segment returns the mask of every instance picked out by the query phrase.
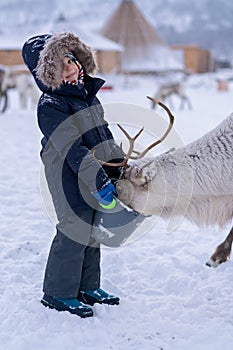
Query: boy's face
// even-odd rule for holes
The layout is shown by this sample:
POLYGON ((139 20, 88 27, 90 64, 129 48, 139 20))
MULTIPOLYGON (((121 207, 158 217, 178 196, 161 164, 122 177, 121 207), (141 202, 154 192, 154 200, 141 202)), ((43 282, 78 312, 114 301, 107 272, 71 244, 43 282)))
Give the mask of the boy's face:
POLYGON ((64 57, 63 62, 63 68, 62 77, 62 81, 68 81, 70 82, 77 81, 79 74, 79 70, 75 62, 69 57, 64 57))

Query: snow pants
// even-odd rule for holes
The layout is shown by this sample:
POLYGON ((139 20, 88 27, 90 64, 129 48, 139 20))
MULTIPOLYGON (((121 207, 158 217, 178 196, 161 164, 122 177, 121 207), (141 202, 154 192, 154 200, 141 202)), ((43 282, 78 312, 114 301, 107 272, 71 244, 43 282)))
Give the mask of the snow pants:
POLYGON ((91 245, 85 246, 74 241, 66 236, 58 230, 56 235, 52 243, 46 267, 43 288, 44 293, 52 297, 73 298, 77 297, 80 290, 98 289, 100 285, 100 249, 91 245))
POLYGON ((50 193, 51 194, 58 220, 56 237, 53 239, 49 254, 44 277, 43 290, 46 294, 53 297, 70 298, 74 298, 78 296, 79 290, 97 289, 100 285, 100 245, 91 235, 93 218, 95 210, 94 207, 96 203, 91 194, 86 190, 84 185, 80 190, 80 183, 78 180, 77 175, 73 173, 68 164, 64 163, 61 173, 55 171, 51 159, 46 159, 46 153, 42 158, 45 168, 45 174, 50 193), (91 203, 93 200, 93 207, 85 203, 91 203), (87 198, 83 199, 83 192, 87 198))

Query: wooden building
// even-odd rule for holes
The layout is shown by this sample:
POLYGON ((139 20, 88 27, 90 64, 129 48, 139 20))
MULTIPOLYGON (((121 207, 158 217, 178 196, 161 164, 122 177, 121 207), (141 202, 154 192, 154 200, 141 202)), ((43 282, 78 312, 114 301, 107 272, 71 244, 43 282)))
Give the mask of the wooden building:
POLYGON ((0 64, 8 66, 16 65, 20 65, 24 64, 21 51, 23 42, 22 43, 22 38, 16 38, 18 37, 13 38, 12 36, 10 37, 4 36, 4 34, 0 35, 0 64))
POLYGON ((213 70, 213 63, 212 58, 210 53, 208 49, 203 49, 195 45, 173 45, 170 47, 174 50, 182 51, 183 53, 183 59, 185 67, 185 69, 191 72, 192 73, 203 73, 208 72, 213 70))
POLYGON ((21 54, 21 50, 17 49, 4 49, 0 48, 0 64, 8 66, 17 65, 22 65, 23 63, 22 55, 21 54))

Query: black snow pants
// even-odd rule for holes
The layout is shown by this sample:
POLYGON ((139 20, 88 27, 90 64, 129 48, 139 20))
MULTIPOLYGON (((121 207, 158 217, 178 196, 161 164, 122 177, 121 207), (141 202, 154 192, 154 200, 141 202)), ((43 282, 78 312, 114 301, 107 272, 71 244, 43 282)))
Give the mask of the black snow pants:
POLYGON ((52 243, 49 254, 44 278, 43 291, 48 295, 53 297, 70 298, 77 297, 79 290, 97 289, 100 285, 100 244, 91 237, 92 224, 96 203, 91 194, 86 190, 84 184, 82 189, 79 188, 83 185, 79 183, 77 177, 65 162, 61 171, 54 171, 53 163, 50 157, 46 159, 46 153, 42 158, 45 168, 45 175, 57 216, 58 224, 56 225, 57 231, 52 243), (93 206, 85 204, 93 202, 93 206), (83 200, 83 193, 87 198, 83 200))

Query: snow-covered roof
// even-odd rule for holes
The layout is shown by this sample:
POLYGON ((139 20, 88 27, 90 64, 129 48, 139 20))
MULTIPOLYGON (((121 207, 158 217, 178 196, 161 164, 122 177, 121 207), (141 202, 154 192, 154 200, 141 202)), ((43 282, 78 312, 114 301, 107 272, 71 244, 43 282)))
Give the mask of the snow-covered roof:
POLYGON ((0 34, 0 49, 12 50, 17 49, 15 50, 21 49, 24 42, 29 38, 34 35, 49 33, 52 34, 60 32, 71 32, 77 35, 87 44, 95 50, 100 51, 116 51, 120 52, 124 50, 123 46, 105 37, 93 32, 87 30, 83 30, 79 22, 75 21, 67 20, 61 17, 42 25, 37 28, 33 28, 33 30, 27 31, 20 33, 20 31, 16 34, 15 32, 4 34, 0 34))
POLYGON ((30 36, 22 35, 14 35, 13 33, 11 34, 1 34, 0 37, 0 50, 19 50, 21 49, 23 44, 29 37, 30 36))
POLYGON ((50 34, 61 32, 71 32, 79 36, 81 40, 82 40, 91 47, 96 50, 103 51, 123 51, 123 46, 105 37, 91 31, 85 30, 80 27, 80 23, 76 21, 68 20, 67 21, 64 17, 60 17, 49 23, 45 26, 43 24, 43 33, 52 33, 50 34))

